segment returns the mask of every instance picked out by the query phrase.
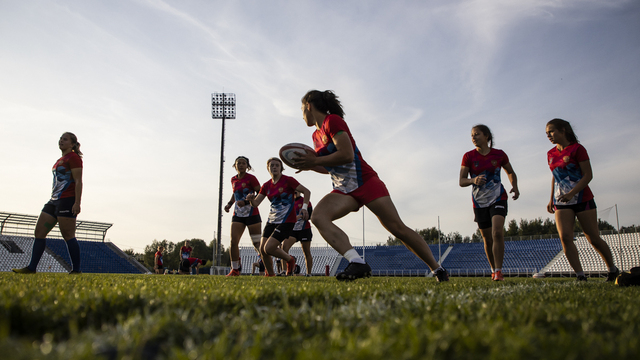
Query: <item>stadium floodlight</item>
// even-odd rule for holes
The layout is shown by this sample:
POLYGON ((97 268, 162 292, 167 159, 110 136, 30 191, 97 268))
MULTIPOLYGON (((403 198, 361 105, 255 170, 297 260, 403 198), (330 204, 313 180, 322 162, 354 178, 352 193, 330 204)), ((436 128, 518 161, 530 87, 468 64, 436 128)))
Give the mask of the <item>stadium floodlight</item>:
POLYGON ((215 235, 216 243, 214 247, 214 251, 213 258, 215 266, 221 266, 222 249, 221 236, 222 208, 223 182, 224 149, 225 139, 225 119, 236 119, 236 96, 232 93, 212 93, 211 97, 212 115, 213 119, 222 119, 220 162, 219 195, 217 231, 215 235))

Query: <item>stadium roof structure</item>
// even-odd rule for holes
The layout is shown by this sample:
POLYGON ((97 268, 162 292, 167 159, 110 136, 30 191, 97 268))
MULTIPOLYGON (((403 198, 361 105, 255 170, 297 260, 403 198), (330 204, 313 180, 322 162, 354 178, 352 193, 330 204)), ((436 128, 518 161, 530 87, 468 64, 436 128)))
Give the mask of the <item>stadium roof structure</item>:
MULTIPOLYGON (((0 235, 8 235, 33 237, 34 232, 38 217, 34 215, 20 214, 4 212, 0 212, 0 235)), ((100 241, 104 242, 107 230, 114 224, 92 221, 76 220, 76 238, 79 240, 96 241, 100 241)), ((57 223, 46 238, 63 239, 57 223)))

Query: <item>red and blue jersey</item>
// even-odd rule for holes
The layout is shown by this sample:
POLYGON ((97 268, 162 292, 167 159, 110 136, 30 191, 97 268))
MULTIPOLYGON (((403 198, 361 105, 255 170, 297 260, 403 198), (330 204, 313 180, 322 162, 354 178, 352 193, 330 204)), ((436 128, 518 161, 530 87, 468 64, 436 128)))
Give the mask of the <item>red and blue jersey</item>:
POLYGON ((182 258, 185 259, 189 258, 191 256, 192 248, 189 246, 182 246, 181 249, 180 248, 182 258))
POLYGON ((253 207, 250 205, 246 205, 240 208, 237 204, 238 201, 244 201, 249 193, 255 193, 255 188, 260 186, 260 184, 255 176, 247 173, 240 179, 236 174, 231 180, 234 197, 236 202, 234 210, 234 216, 241 217, 248 217, 259 214, 258 208, 253 207))
MULTIPOLYGON (((309 229, 311 226, 309 220, 304 220, 301 218, 296 220, 296 222, 293 229, 295 231, 303 230, 304 229, 309 229)), ((296 199, 295 198, 294 206, 297 217, 299 215, 302 208, 304 201, 304 197, 300 196, 296 199)), ((310 201, 308 204, 308 209, 307 207, 308 214, 311 214, 312 210, 312 205, 310 201)))
POLYGON ((468 168, 472 179, 480 175, 485 175, 486 183, 480 186, 472 184, 472 199, 474 208, 485 208, 493 205, 496 201, 503 200, 507 200, 508 196, 501 182, 501 170, 503 166, 509 164, 508 156, 501 150, 492 148, 487 155, 483 155, 475 149, 464 154, 462 161, 462 166, 468 168))
POLYGON ((325 118, 321 128, 316 130, 312 136, 314 144, 315 150, 318 156, 326 156, 338 151, 332 139, 340 132, 345 132, 349 137, 354 153, 354 157, 353 161, 349 163, 331 167, 324 167, 330 173, 333 183, 333 188, 346 194, 355 190, 371 178, 377 177, 377 173, 366 163, 357 147, 348 127, 345 121, 339 115, 330 114, 325 118))
POLYGON ((259 193, 267 197, 271 203, 270 212, 268 218, 268 223, 274 224, 291 223, 296 223, 296 212, 294 206, 294 190, 300 185, 298 181, 292 177, 282 175, 275 185, 272 180, 265 182, 262 186, 259 193))
POLYGON ((163 265, 163 256, 162 252, 158 251, 155 254, 156 264, 157 266, 162 267, 163 265))
MULTIPOLYGON (((561 152, 555 147, 548 151, 547 156, 549 166, 554 178, 554 193, 553 200, 555 205, 563 194, 569 193, 582 178, 583 174, 579 164, 581 162, 590 160, 585 148, 580 143, 574 143, 564 148, 561 152)), ((570 201, 560 203, 563 205, 571 205, 589 201, 594 197, 589 187, 587 186, 573 197, 570 201)))
POLYGON ((75 197, 75 182, 72 176, 71 170, 77 168, 82 168, 83 166, 82 160, 79 155, 72 151, 58 159, 52 168, 53 176, 53 180, 51 200, 57 200, 62 198, 75 197))

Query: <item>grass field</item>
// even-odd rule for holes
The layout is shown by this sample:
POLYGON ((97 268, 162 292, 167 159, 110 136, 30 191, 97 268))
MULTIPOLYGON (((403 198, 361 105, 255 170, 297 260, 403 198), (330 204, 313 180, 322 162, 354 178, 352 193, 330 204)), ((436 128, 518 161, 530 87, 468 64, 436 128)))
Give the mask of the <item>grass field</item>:
POLYGON ((454 278, 448 283, 437 284, 433 278, 373 278, 344 283, 325 277, 295 277, 283 278, 200 276, 165 276, 84 274, 77 276, 50 274, 22 275, 0 272, 0 355, 8 359, 360 359, 607 359, 640 359, 640 288, 621 288, 597 278, 580 284, 573 279, 534 279, 514 278, 498 284, 488 279, 454 278))

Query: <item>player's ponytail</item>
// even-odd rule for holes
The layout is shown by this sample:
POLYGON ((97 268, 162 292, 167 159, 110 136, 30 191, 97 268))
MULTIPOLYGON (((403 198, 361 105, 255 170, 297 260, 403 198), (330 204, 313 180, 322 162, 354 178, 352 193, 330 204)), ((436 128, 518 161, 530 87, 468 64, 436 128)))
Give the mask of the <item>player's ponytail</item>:
POLYGON ((547 124, 547 126, 552 125, 558 130, 563 133, 570 144, 579 143, 577 136, 573 130, 571 125, 568 121, 558 118, 550 120, 547 124))
POLYGON ((334 114, 344 118, 344 111, 340 102, 334 92, 330 90, 322 91, 316 90, 312 90, 307 92, 302 99, 303 104, 309 103, 313 105, 318 111, 329 114, 334 114))
POLYGON ((77 139, 76 135, 70 132, 66 132, 62 135, 68 135, 73 143, 72 150, 74 152, 79 156, 82 157, 83 153, 80 150, 80 145, 81 145, 77 140, 77 139))

